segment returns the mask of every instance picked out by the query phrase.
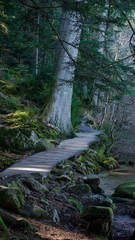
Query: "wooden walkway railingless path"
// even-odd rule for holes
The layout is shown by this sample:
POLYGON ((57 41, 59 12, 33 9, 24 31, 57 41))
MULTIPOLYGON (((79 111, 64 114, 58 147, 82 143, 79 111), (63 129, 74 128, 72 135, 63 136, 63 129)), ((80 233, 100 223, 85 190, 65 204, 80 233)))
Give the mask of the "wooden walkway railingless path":
POLYGON ((29 174, 34 173, 41 173, 46 177, 51 170, 54 165, 63 160, 69 159, 70 158, 76 155, 84 150, 88 148, 89 144, 90 144, 98 140, 97 136, 96 135, 100 134, 100 132, 87 127, 82 126, 81 128, 80 126, 80 130, 82 130, 85 132, 78 133, 76 138, 75 136, 75 138, 62 141, 58 147, 56 148, 45 151, 38 153, 19 161, 0 173, 0 177, 10 177, 14 175, 28 176, 29 174))

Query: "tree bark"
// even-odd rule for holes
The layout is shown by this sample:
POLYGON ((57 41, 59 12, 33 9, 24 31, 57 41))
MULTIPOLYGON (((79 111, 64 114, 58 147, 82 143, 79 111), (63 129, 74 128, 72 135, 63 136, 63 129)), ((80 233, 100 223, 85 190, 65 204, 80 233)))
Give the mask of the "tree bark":
MULTIPOLYGON (((39 48, 37 45, 36 50, 36 70, 35 71, 36 75, 38 75, 39 61, 39 48)), ((36 39, 37 39, 37 44, 39 44, 39 30, 40 16, 40 12, 38 12, 37 25, 38 27, 36 39)))
POLYGON ((80 20, 80 12, 70 11, 63 12, 62 19, 60 25, 59 37, 63 42, 63 47, 59 42, 56 58, 56 66, 55 71, 56 85, 54 91, 50 100, 43 112, 42 117, 43 123, 48 123, 52 124, 60 129, 62 134, 68 136, 74 136, 71 121, 71 107, 73 87, 73 82, 75 71, 75 67, 74 63, 77 59, 79 43, 80 43, 81 29, 82 31, 80 20))

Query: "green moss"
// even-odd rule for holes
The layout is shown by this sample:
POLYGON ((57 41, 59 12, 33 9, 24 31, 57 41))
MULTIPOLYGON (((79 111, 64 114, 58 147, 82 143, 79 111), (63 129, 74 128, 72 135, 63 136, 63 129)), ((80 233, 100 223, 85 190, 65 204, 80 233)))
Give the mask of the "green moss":
POLYGON ((83 184, 76 184, 72 186, 69 187, 69 192, 80 195, 86 195, 84 194, 88 195, 86 194, 91 195, 92 194, 90 186, 87 184, 81 183, 83 184))
POLYGON ((124 183, 120 185, 116 188, 115 193, 112 195, 115 197, 125 198, 129 198, 135 200, 135 181, 131 181, 131 182, 124 183))
POLYGON ((127 163, 123 160, 118 160, 119 165, 123 165, 127 163))
POLYGON ((132 160, 131 159, 128 163, 129 166, 133 166, 135 162, 132 160))
POLYGON ((20 111, 19 110, 14 113, 12 113, 8 114, 6 118, 5 119, 5 123, 7 123, 11 125, 12 126, 23 126, 28 123, 29 116, 29 112, 26 112, 20 111))
POLYGON ((90 218, 88 217, 93 218, 108 218, 112 219, 113 215, 113 213, 112 209, 108 207, 96 206, 90 206, 84 211, 83 216, 87 218, 87 217, 90 218))
POLYGON ((4 168, 8 167, 16 162, 16 160, 12 158, 8 157, 3 154, 0 154, 0 169, 6 169, 4 168))
POLYGON ((9 209, 18 210, 16 211, 20 210, 21 206, 24 205, 24 198, 19 188, 15 187, 11 188, 13 187, 7 188, 9 187, 1 187, 0 192, 0 203, 1 207, 6 208, 4 209, 9 209))
POLYGON ((106 170, 114 169, 117 164, 116 160, 112 157, 109 157, 105 159, 103 163, 104 164, 104 168, 108 169, 106 170))
POLYGON ((83 210, 82 202, 79 201, 72 197, 71 196, 68 200, 69 203, 75 207, 80 214, 84 211, 83 210))
POLYGON ((6 82, 2 80, 0 80, 0 88, 3 93, 8 94, 14 94, 14 95, 18 93, 18 90, 16 85, 15 84, 6 82))

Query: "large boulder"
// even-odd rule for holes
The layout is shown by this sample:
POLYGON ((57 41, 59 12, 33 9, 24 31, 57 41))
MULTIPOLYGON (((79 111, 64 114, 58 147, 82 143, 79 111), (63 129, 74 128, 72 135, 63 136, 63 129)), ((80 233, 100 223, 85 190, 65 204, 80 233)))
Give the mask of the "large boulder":
POLYGON ((90 174, 84 177, 84 182, 90 186, 93 193, 97 194, 101 194, 104 193, 102 189, 101 189, 99 185, 100 185, 100 179, 97 175, 93 174, 90 174))
POLYGON ((125 198, 129 198, 135 200, 135 181, 131 181, 131 182, 124 183, 119 185, 116 189, 113 195, 115 197, 125 198))
POLYGON ((47 149, 49 148, 48 145, 48 141, 41 141, 33 130, 25 128, 10 128, 4 127, 0 125, 0 147, 3 149, 10 150, 13 152, 18 153, 22 153, 30 151, 34 151, 36 152, 45 150, 47 145, 47 149))
POLYGON ((112 234, 111 229, 113 217, 113 213, 112 209, 108 207, 94 206, 90 206, 84 211, 83 216, 83 218, 86 218, 89 222, 89 228, 90 232, 96 233, 109 238, 110 240, 112 234))
POLYGON ((13 210, 20 211, 21 208, 24 204, 24 199, 22 194, 19 188, 15 187, 12 187, 0 186, 0 206, 1 208, 13 210))
POLYGON ((68 190, 69 190, 69 192, 79 195, 92 195, 91 189, 89 185, 87 184, 81 183, 83 184, 77 184, 70 186, 68 190))
POLYGON ((84 179, 84 182, 89 185, 92 186, 92 185, 99 186, 100 184, 100 179, 97 175, 91 174, 87 175, 84 179))

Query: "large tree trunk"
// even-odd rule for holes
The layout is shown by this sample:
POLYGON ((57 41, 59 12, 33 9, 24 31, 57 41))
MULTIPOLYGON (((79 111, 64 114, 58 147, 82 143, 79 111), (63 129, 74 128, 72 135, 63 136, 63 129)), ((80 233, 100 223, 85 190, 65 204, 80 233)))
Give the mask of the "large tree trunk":
POLYGON ((54 91, 50 100, 47 106, 43 111, 42 118, 44 123, 50 123, 57 127, 61 130, 61 133, 67 136, 73 136, 73 131, 71 121, 71 107, 73 87, 73 82, 75 70, 75 66, 73 63, 72 59, 76 61, 77 59, 79 43, 80 43, 81 30, 80 15, 78 12, 72 11, 67 11, 63 13, 60 28, 59 36, 63 41, 64 47, 59 43, 56 59, 56 69, 55 73, 56 81, 56 85, 54 91))

